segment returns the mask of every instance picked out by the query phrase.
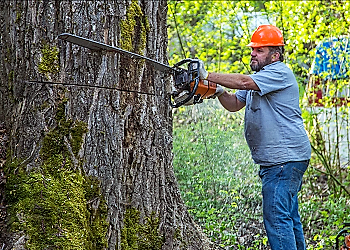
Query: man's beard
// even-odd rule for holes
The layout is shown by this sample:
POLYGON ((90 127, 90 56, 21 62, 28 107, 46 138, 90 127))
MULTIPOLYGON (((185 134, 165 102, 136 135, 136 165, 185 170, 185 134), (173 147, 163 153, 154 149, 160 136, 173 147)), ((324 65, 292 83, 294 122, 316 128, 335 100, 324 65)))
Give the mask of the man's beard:
POLYGON ((271 55, 268 55, 263 62, 260 62, 255 60, 256 63, 257 61, 257 64, 252 64, 252 60, 251 58, 250 66, 252 70, 253 71, 257 72, 259 71, 265 66, 272 63, 271 55))

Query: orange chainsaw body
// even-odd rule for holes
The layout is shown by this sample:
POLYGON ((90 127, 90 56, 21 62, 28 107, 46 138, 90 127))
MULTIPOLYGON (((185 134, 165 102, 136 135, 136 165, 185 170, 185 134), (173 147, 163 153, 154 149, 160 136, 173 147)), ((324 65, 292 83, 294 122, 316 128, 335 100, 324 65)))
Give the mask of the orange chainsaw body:
MULTIPOLYGON (((205 84, 204 81, 205 80, 199 80, 198 87, 195 93, 195 95, 200 95, 201 97, 201 99, 205 99, 215 94, 216 90, 216 83, 211 82, 209 81, 205 81, 209 84, 205 84)), ((194 82, 191 82, 190 84, 191 88, 192 90, 194 86, 194 82)))

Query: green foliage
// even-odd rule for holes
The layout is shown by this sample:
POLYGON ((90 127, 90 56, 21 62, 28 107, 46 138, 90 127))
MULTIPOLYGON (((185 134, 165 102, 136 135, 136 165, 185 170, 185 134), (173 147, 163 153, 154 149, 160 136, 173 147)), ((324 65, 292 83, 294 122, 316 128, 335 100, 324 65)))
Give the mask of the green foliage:
POLYGON ((164 236, 160 235, 159 230, 159 226, 160 222, 159 218, 155 216, 155 213, 153 213, 148 217, 145 218, 146 223, 142 224, 140 222, 140 212, 134 208, 130 208, 132 209, 127 209, 124 215, 124 224, 123 228, 121 232, 121 249, 126 250, 161 250, 165 240, 164 236))
MULTIPOLYGON (((220 108, 215 104, 209 104, 205 103, 189 107, 182 107, 174 111, 174 169, 180 187, 181 193, 189 211, 210 238, 223 247, 232 247, 232 249, 268 249, 266 234, 250 229, 253 234, 245 238, 243 243, 239 241, 240 233, 243 224, 249 231, 250 224, 262 228, 261 183, 257 175, 258 167, 252 163, 251 157, 243 136, 243 113, 229 113, 220 108)), ((327 184, 327 176, 314 170, 315 162, 313 159, 305 176, 299 204, 308 249, 330 249, 334 246, 336 233, 342 228, 342 223, 350 220, 350 206, 349 199, 331 194, 327 184)))
POLYGON ((53 74, 57 74, 60 70, 58 61, 58 57, 59 51, 57 47, 50 47, 49 45, 45 44, 42 49, 41 51, 42 55, 38 68, 39 73, 43 74, 47 77, 49 77, 49 73, 53 74))
POLYGON ((169 1, 169 14, 168 22, 170 27, 169 32, 169 48, 170 64, 174 64, 181 59, 190 57, 202 59, 210 71, 246 73, 249 72, 249 61, 250 49, 245 46, 249 43, 250 33, 249 21, 254 17, 243 12, 247 9, 252 10, 258 9, 262 6, 260 1, 248 1, 244 2, 234 1, 169 1), (236 18, 242 15, 242 19, 236 18))
POLYGON ((333 1, 325 3, 324 1, 180 1, 169 1, 169 48, 170 64, 173 64, 181 59, 189 57, 196 57, 202 60, 207 64, 207 68, 212 71, 222 72, 249 73, 250 49, 245 46, 249 43, 253 30, 260 24, 272 23, 280 27, 284 35, 286 46, 286 61, 304 84, 315 53, 316 44, 326 37, 337 37, 348 34, 348 30, 350 19, 350 3, 346 1, 333 1))
POLYGON ((260 192, 261 184, 257 175, 257 168, 252 162, 249 150, 243 139, 243 113, 229 114, 217 105, 203 104, 190 107, 181 107, 174 112, 174 168, 183 198, 189 211, 211 239, 222 246, 236 245, 245 250, 244 246, 256 247, 266 245, 266 236, 258 232, 254 235, 249 236, 245 243, 238 243, 239 231, 242 225, 254 225, 262 223, 261 204, 261 197, 260 192))
POLYGON ((343 227, 342 223, 350 221, 350 203, 348 199, 341 197, 337 199, 334 195, 326 196, 321 196, 310 193, 312 190, 309 185, 316 180, 308 174, 306 180, 306 184, 302 191, 299 208, 302 219, 306 240, 308 244, 308 249, 332 249, 335 244, 335 238, 337 234, 343 227))
POLYGON ((313 151, 315 155, 313 160, 315 166, 314 171, 328 176, 327 181, 329 189, 327 194, 332 194, 337 197, 343 196, 350 196, 349 181, 350 181, 349 168, 344 162, 347 162, 349 158, 349 119, 348 106, 338 107, 333 101, 325 100, 325 97, 322 101, 326 107, 309 107, 303 111, 303 116, 307 130, 309 131, 309 135, 313 151))
MULTIPOLYGON (((309 71, 316 54, 316 45, 326 38, 348 36, 350 17, 350 2, 345 1, 175 1, 170 1, 168 14, 169 32, 169 61, 171 65, 184 58, 198 58, 204 61, 209 71, 249 74, 250 49, 246 47, 254 30, 258 25, 269 23, 276 25, 282 30, 285 41, 285 61, 295 74, 300 88, 300 98, 307 97, 321 87, 305 86, 309 81, 309 71)), ((185 201, 197 221, 203 226, 214 241, 226 246, 238 246, 236 234, 237 218, 247 218, 246 214, 256 214, 250 211, 244 214, 229 207, 229 204, 240 204, 244 199, 235 188, 241 186, 230 178, 239 172, 246 179, 254 166, 248 163, 245 168, 238 167, 238 172, 232 169, 228 170, 222 167, 234 161, 233 157, 249 162, 249 151, 243 157, 240 146, 238 150, 235 145, 244 145, 243 135, 231 134, 237 132, 237 128, 229 133, 222 130, 218 123, 227 121, 227 113, 202 106, 199 112, 196 108, 179 109, 175 112, 174 123, 174 165, 185 201), (205 115, 198 114, 208 109, 212 111, 205 115), (231 234, 227 242, 223 232, 231 234), (202 118, 194 120, 193 116, 202 118), (221 156, 212 152, 220 152, 221 156), (232 183, 234 188, 229 188, 232 183)), ((302 106, 303 116, 313 149, 311 165, 306 174, 307 183, 304 187, 300 206, 309 249, 333 249, 336 232, 341 229, 341 222, 349 220, 350 211, 348 202, 350 177, 348 164, 342 162, 342 148, 345 144, 345 151, 350 152, 349 121, 349 103, 341 103, 337 97, 342 96, 348 97, 349 79, 341 81, 327 81, 322 87, 326 94, 322 101, 324 108, 311 105, 305 99, 302 106)), ((265 246, 267 239, 257 235, 259 247, 265 246)), ((233 124, 238 124, 236 120, 229 120, 233 124)), ((253 196, 258 194, 254 191, 253 196)))
POLYGON ((81 146, 83 133, 86 133, 86 125, 78 121, 74 126, 72 121, 66 120, 64 110, 65 100, 58 105, 56 116, 57 126, 44 137, 41 152, 41 160, 36 162, 41 165, 28 171, 17 159, 8 159, 5 171, 7 176, 6 191, 6 198, 9 206, 8 213, 10 217, 11 229, 25 234, 28 238, 26 248, 31 249, 104 249, 107 244, 106 238, 107 228, 107 208, 99 187, 100 183, 96 178, 84 176, 78 167, 74 165, 67 148, 69 141, 65 142, 64 137, 72 136, 70 147, 74 150, 81 146))
POLYGON ((326 37, 339 37, 343 35, 348 35, 348 30, 350 18, 350 3, 346 1, 331 1, 327 2, 321 1, 271 1, 266 3, 267 9, 272 13, 277 26, 282 28, 284 35, 286 44, 288 63, 292 67, 293 71, 299 75, 306 77, 309 68, 315 55, 315 46, 326 37))

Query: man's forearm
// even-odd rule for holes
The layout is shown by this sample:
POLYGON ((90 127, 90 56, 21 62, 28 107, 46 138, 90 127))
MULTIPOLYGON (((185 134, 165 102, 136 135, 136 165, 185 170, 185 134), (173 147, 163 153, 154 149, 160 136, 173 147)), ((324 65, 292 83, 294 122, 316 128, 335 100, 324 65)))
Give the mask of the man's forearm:
POLYGON ((234 93, 229 93, 225 91, 222 95, 218 98, 222 106, 229 111, 233 112, 237 111, 241 109, 245 106, 245 104, 239 101, 234 93))
POLYGON ((259 88, 252 79, 251 77, 243 74, 231 73, 233 74, 226 74, 210 72, 207 78, 207 80, 217 83, 225 87, 232 89, 254 90, 259 90, 259 88))

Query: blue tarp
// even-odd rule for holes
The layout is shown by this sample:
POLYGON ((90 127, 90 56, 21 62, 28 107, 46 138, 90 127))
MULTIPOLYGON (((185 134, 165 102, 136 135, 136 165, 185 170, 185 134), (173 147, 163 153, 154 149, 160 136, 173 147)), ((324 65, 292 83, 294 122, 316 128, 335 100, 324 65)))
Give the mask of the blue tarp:
POLYGON ((311 67, 310 74, 318 75, 322 78, 326 80, 335 79, 344 79, 349 78, 350 74, 350 37, 343 37, 341 38, 329 38, 317 45, 316 50, 316 55, 313 63, 311 67))

